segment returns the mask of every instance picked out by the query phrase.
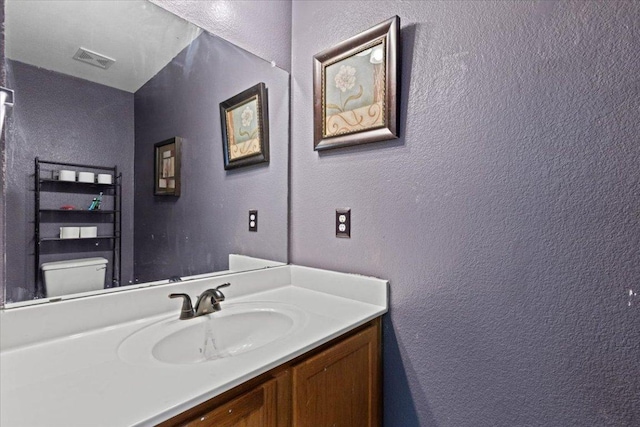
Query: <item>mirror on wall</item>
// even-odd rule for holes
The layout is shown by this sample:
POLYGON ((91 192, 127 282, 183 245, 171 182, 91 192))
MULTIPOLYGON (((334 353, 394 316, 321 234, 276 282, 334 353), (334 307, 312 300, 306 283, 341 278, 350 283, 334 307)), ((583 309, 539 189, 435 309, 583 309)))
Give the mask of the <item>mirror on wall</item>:
POLYGON ((287 263, 288 156, 289 126, 289 73, 145 0, 111 1, 5 0, 5 65, 8 87, 15 91, 15 105, 6 127, 6 269, 5 300, 7 304, 144 283, 158 283, 287 263), (259 83, 265 84, 268 102, 269 161, 225 171, 219 104, 259 83), (249 231, 249 211, 258 211, 258 231, 249 231), (157 196, 157 182, 169 189, 180 183, 179 196, 168 190, 157 196))

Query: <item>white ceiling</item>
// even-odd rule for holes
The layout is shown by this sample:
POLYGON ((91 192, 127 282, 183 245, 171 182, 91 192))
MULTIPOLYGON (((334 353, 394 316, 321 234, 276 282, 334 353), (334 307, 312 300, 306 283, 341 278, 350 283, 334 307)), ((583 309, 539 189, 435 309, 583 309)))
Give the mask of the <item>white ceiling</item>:
POLYGON ((203 31, 194 25, 145 0, 5 0, 5 54, 7 58, 127 91, 134 92, 155 75, 203 31), (81 47, 117 60, 107 71, 78 61, 72 58, 81 47))

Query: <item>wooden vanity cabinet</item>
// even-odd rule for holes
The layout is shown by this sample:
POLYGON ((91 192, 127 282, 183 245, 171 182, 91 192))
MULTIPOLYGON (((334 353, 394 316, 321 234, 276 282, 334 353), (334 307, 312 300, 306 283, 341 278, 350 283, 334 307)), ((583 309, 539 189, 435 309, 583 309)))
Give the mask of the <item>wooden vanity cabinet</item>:
POLYGON ((381 425, 380 318, 365 325, 297 358, 185 412, 161 424, 161 426, 236 427, 372 427, 381 425))
POLYGON ((372 427, 380 424, 379 392, 380 388, 379 348, 378 332, 377 327, 371 326, 313 356, 292 368, 293 389, 293 426, 301 426, 372 427))
POLYGON ((273 379, 204 414, 195 416, 196 418, 186 423, 185 426, 196 427, 211 427, 215 426, 224 427, 257 427, 261 426, 268 427, 276 427, 277 423, 276 412, 277 408, 276 403, 276 381, 273 379))
POLYGON ((290 412, 290 373, 287 369, 277 372, 273 370, 178 415, 160 424, 160 427, 178 426, 201 427, 270 427, 289 426, 290 412))

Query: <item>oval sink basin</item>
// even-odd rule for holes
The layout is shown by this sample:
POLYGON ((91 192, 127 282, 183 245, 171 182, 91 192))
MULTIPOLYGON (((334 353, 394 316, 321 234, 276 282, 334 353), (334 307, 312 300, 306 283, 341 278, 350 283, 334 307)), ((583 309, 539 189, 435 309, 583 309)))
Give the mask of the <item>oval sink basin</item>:
POLYGON ((257 349, 289 335, 303 326, 305 315, 298 309, 289 305, 278 303, 239 303, 223 305, 221 311, 192 319, 180 320, 176 316, 169 319, 165 319, 148 326, 133 334, 123 341, 118 350, 119 355, 124 361, 146 363, 153 360, 170 364, 194 364, 238 355, 257 349))

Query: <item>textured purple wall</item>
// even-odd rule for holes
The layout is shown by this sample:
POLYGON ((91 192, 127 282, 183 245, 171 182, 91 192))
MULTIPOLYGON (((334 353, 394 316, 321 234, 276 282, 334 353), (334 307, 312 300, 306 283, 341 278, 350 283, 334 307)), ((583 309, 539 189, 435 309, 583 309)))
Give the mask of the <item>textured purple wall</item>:
POLYGON ((293 1, 292 32, 291 247, 293 263, 388 278, 391 282, 391 310, 384 323, 384 409, 386 426, 532 426, 640 425, 640 298, 628 293, 640 291, 640 87, 637 80, 640 67, 640 2, 534 1, 508 2, 409 2, 363 1, 293 1), (313 152, 312 55, 396 14, 402 18, 402 58, 401 139, 323 153, 313 152), (334 237, 334 209, 340 207, 352 208, 352 239, 334 237))
POLYGON ((182 0, 151 0, 152 2, 181 17, 269 61, 275 61, 279 67, 289 71, 291 63, 291 0, 214 0, 204 1, 182 0))
POLYGON ((283 262, 287 262, 288 198, 289 74, 265 61, 217 37, 204 33, 135 94, 135 162, 135 272, 137 280, 148 281, 177 275, 183 276, 227 269, 229 252, 283 262), (268 88, 270 140, 270 163, 225 171, 223 166, 219 103, 262 81, 268 88), (176 136, 184 138, 182 150, 182 185, 180 198, 153 196, 153 144, 176 136), (258 232, 248 232, 248 212, 251 208, 259 211, 258 232))
MULTIPOLYGON (((6 219, 8 226, 6 232, 7 285, 6 294, 7 302, 32 298, 34 275, 33 257, 34 249, 34 194, 33 190, 34 160, 36 156, 46 160, 108 166, 116 165, 123 175, 122 198, 122 282, 126 283, 133 279, 133 143, 134 139, 133 94, 47 70, 8 60, 7 77, 8 84, 16 93, 16 104, 7 125, 7 158, 6 219), (18 287, 26 289, 27 293, 17 291, 18 287)), ((65 194, 64 202, 56 201, 45 206, 54 207, 56 203, 88 206, 93 196, 65 194)), ((76 252, 47 257, 42 262, 104 255, 91 252, 76 252)), ((47 235, 54 236, 56 224, 48 224, 47 235)), ((44 193, 43 198, 53 196, 44 193)))

